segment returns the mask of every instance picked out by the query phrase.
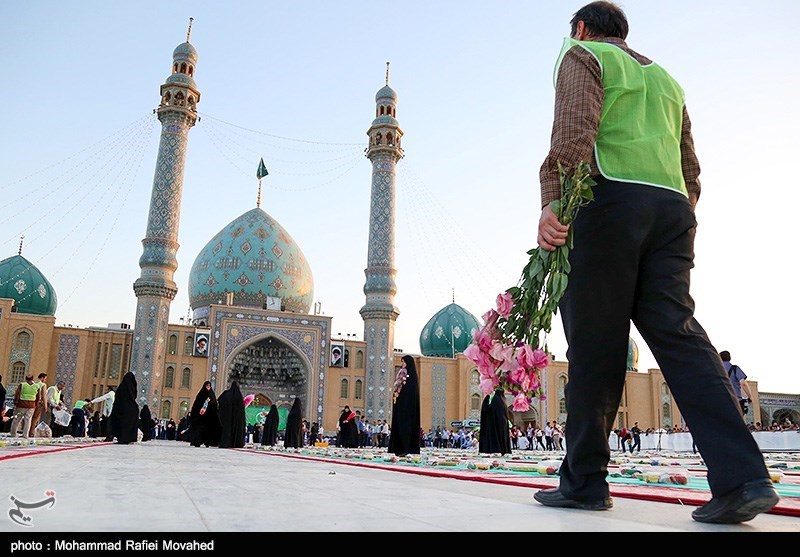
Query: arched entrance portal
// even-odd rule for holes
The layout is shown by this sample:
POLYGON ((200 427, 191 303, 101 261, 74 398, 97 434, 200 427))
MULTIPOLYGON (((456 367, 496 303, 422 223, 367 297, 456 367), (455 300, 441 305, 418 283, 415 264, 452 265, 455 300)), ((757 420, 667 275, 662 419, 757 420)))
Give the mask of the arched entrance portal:
POLYGON ((251 406, 266 407, 268 411, 270 404, 275 403, 279 408, 286 407, 286 412, 293 402, 295 397, 299 397, 303 403, 306 397, 307 378, 309 374, 305 360, 297 351, 279 338, 270 336, 251 343, 236 354, 230 362, 227 375, 226 389, 234 380, 238 382, 243 395, 253 394, 257 397, 251 406))

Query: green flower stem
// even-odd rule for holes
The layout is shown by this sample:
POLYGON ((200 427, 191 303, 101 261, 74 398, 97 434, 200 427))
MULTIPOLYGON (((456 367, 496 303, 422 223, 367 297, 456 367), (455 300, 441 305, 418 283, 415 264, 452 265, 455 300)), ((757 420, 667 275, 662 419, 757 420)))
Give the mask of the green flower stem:
MULTIPOLYGON (((538 247, 529 251, 530 258, 524 269, 516 286, 506 290, 512 295, 513 308, 509 316, 498 320, 497 326, 506 341, 512 343, 523 341, 535 348, 546 347, 546 334, 550 332, 553 317, 557 312, 559 302, 567 288, 570 269, 569 254, 573 246, 573 233, 570 227, 565 245, 561 246, 550 252, 538 247)), ((580 208, 593 200, 593 193, 591 187, 596 184, 590 175, 591 170, 587 163, 580 163, 570 175, 559 162, 558 164, 562 195, 561 199, 550 203, 551 208, 562 224, 572 224, 580 208)))

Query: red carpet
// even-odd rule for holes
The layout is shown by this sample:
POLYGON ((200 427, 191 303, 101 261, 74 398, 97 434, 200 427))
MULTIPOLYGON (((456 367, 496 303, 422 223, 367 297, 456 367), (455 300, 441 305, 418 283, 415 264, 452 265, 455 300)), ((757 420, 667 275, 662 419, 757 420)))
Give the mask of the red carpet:
POLYGON ((49 445, 29 446, 19 449, 12 447, 3 447, 7 450, 15 451, 10 454, 0 454, 0 461, 32 456, 42 455, 71 450, 87 448, 112 444, 104 442, 102 443, 93 443, 67 446, 59 445, 49 445))

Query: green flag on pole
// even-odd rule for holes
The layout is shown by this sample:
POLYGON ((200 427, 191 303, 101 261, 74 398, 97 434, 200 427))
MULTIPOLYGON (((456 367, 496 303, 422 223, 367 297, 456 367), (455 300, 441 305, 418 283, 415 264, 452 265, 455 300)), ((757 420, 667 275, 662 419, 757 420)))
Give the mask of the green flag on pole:
POLYGON ((256 175, 258 179, 261 179, 269 174, 266 168, 264 163, 263 158, 261 158, 256 175))

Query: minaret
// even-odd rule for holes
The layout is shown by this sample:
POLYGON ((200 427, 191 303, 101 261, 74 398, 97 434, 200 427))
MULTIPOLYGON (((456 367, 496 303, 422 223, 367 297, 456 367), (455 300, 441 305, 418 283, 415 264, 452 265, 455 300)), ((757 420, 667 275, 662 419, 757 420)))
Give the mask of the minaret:
POLYGON ((188 133, 197 120, 197 105, 200 95, 193 78, 198 53, 189 42, 191 27, 191 17, 186 41, 174 49, 172 71, 161 88, 161 102, 156 112, 162 128, 153 184, 146 234, 143 240, 143 253, 139 261, 141 275, 132 286, 137 297, 134 337, 130 369, 136 375, 139 391, 138 404, 151 404, 154 412, 158 412, 158 397, 154 390, 155 385, 160 386, 164 363, 165 343, 171 302, 177 294, 177 286, 173 280, 177 265, 178 236, 181 200, 188 133))
POLYGON ((394 325, 400 311, 394 305, 395 286, 394 249, 396 163, 404 156, 401 147, 402 131, 396 118, 397 95, 389 85, 389 65, 387 61, 386 84, 376 95, 376 117, 368 131, 369 145, 365 153, 373 164, 369 229, 368 258, 364 291, 367 300, 360 313, 364 321, 364 340, 366 344, 366 382, 367 388, 365 410, 368 419, 388 419, 392 404, 392 385, 394 381, 394 325))

